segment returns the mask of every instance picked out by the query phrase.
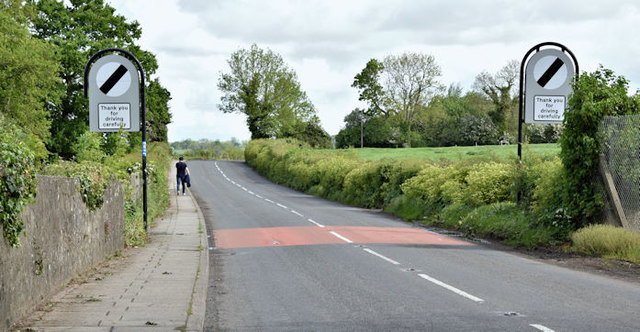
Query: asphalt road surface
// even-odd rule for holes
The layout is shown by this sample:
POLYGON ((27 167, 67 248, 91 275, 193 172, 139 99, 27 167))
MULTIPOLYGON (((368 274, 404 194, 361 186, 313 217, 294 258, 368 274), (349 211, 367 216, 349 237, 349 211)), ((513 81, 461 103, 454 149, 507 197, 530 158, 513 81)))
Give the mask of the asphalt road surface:
POLYGON ((224 161, 189 161, 193 185, 191 189, 204 213, 209 234, 210 276, 205 328, 214 331, 542 331, 640 331, 640 283, 627 282, 553 266, 418 228, 379 212, 356 208, 318 198, 273 184, 253 171, 242 162, 224 161))

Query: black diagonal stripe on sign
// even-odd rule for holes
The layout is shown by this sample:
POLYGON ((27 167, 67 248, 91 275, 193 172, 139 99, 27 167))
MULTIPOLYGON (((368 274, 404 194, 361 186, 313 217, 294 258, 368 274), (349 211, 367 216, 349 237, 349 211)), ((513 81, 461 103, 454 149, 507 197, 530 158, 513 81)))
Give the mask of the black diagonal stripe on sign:
POLYGON ((561 59, 557 58, 556 59, 540 78, 537 81, 540 86, 545 87, 546 85, 557 72, 564 64, 564 63, 561 59))
POLYGON ((104 83, 100 88, 100 89, 104 94, 108 94, 109 92, 117 83, 124 75, 127 71, 127 68, 123 65, 121 64, 114 72, 104 83))

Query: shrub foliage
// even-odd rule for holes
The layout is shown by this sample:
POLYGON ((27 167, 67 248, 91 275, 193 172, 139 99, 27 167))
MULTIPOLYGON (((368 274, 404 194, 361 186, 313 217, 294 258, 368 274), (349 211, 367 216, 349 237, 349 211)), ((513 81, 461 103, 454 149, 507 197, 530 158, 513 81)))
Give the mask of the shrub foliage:
POLYGON ((5 122, 4 118, 0 116, 0 224, 2 228, 4 237, 13 248, 20 245, 19 237, 24 227, 20 214, 24 206, 32 203, 35 198, 37 182, 36 173, 36 164, 33 151, 27 145, 23 143, 25 134, 11 123, 5 122))
POLYGON ((560 141, 562 149, 560 155, 564 166, 562 177, 564 181, 563 198, 563 203, 576 228, 595 222, 602 208, 603 202, 601 193, 597 190, 598 176, 598 162, 601 144, 597 134, 598 128, 604 116, 634 114, 640 112, 640 97, 636 95, 631 96, 627 94, 628 82, 623 76, 617 76, 610 70, 600 67, 596 72, 581 75, 579 79, 573 85, 573 93, 569 100, 569 107, 564 120, 565 128, 560 141))
POLYGON ((453 162, 448 161, 436 163, 426 160, 385 160, 371 161, 359 159, 352 149, 335 151, 315 150, 296 140, 251 140, 245 151, 245 159, 249 165, 275 182, 319 196, 366 208, 379 208, 407 219, 419 220, 428 223, 461 229, 470 235, 483 235, 526 246, 565 240, 567 233, 559 231, 548 223, 537 221, 548 211, 539 205, 557 201, 548 197, 544 187, 551 175, 557 168, 549 167, 548 163, 560 164, 558 160, 541 159, 523 166, 525 185, 534 190, 527 206, 515 206, 516 163, 511 161, 491 161, 486 158, 453 162))

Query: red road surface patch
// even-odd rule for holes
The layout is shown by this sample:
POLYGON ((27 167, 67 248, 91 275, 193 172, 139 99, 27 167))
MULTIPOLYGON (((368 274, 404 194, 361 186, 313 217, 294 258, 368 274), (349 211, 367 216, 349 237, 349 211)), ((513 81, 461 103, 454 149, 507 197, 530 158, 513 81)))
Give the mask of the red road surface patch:
POLYGON ((306 245, 335 244, 345 244, 346 242, 330 233, 332 231, 337 233, 355 243, 364 244, 412 244, 435 245, 472 245, 472 244, 421 229, 413 228, 370 227, 334 226, 322 228, 314 226, 297 226, 293 227, 283 227, 238 229, 218 230, 213 232, 216 247, 222 249, 256 247, 295 246, 306 245))

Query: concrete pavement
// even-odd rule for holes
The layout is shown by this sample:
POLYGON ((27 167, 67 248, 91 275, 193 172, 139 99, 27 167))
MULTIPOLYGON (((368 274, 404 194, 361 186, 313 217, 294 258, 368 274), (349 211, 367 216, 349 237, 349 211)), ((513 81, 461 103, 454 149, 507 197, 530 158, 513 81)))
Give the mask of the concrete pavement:
POLYGON ((170 206, 165 216, 154 223, 150 230, 149 242, 145 247, 126 249, 121 257, 115 257, 97 267, 56 295, 44 306, 32 314, 21 330, 32 331, 139 331, 143 330, 164 331, 202 331, 205 317, 207 284, 209 271, 207 237, 203 216, 192 195, 176 196, 175 188, 170 181, 170 206))

